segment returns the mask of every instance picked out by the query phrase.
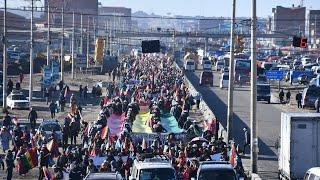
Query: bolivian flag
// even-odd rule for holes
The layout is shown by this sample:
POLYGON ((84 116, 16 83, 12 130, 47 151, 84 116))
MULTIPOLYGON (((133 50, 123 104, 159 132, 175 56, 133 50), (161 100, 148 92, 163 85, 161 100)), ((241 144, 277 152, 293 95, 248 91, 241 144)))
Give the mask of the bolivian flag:
POLYGON ((101 133, 100 136, 101 134, 101 139, 105 139, 107 137, 109 129, 108 126, 106 126, 101 129, 101 133))
POLYGON ((24 173, 22 172, 27 172, 31 169, 37 166, 38 165, 38 161, 37 157, 36 150, 35 148, 30 148, 32 149, 28 149, 26 153, 21 156, 20 157, 18 164, 19 168, 19 171, 21 171, 23 175, 24 173))

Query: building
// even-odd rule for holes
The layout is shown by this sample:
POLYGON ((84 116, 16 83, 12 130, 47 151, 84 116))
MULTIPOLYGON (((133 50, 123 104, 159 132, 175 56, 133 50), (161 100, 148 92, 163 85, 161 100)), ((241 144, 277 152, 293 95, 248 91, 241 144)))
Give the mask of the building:
MULTIPOLYGON (((81 20, 81 14, 83 14, 83 24, 86 28, 88 21, 89 16, 91 21, 90 25, 94 20, 98 14, 98 0, 45 0, 45 12, 47 12, 48 8, 48 4, 52 13, 50 13, 50 24, 52 24, 54 28, 55 27, 60 27, 61 25, 62 14, 61 13, 62 7, 64 7, 64 11, 65 13, 64 18, 65 24, 68 28, 72 26, 73 19, 72 14, 74 11, 75 15, 75 25, 80 28, 81 20)), ((44 22, 47 22, 47 13, 45 13, 43 17, 44 22)))
POLYGON ((107 25, 108 30, 125 31, 131 31, 132 21, 131 15, 132 17, 132 12, 131 8, 119 7, 99 7, 99 13, 98 11, 99 17, 99 29, 105 29, 107 25))
MULTIPOLYGON (((292 6, 293 7, 288 7, 276 6, 278 7, 272 9, 272 16, 271 33, 282 33, 288 35, 288 37, 294 36, 295 35, 299 35, 304 36, 305 34, 306 11, 306 7, 299 7, 301 6, 296 7, 292 6)), ((277 40, 276 44, 287 45, 288 45, 289 41, 285 42, 284 39, 277 39, 277 40)))
POLYGON ((319 41, 320 33, 320 10, 310 10, 308 14, 307 28, 308 30, 308 37, 312 45, 313 44, 320 44, 316 42, 319 41))
POLYGON ((216 32, 221 30, 221 27, 224 22, 223 18, 209 18, 201 17, 198 23, 199 23, 198 26, 199 29, 197 30, 207 32, 211 32, 215 31, 216 32))

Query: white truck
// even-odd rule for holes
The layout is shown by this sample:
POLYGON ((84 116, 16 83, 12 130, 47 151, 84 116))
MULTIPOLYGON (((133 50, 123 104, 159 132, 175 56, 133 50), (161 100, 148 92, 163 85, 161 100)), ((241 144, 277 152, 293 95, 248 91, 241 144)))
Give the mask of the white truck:
POLYGON ((281 113, 281 124, 280 145, 278 162, 279 164, 279 175, 280 179, 303 179, 304 175, 309 169, 313 167, 320 166, 320 113, 281 113))

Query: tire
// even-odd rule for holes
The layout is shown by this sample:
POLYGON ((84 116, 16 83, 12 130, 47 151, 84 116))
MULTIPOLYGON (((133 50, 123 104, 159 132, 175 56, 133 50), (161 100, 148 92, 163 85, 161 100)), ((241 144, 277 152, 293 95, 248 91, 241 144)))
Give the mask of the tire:
POLYGON ((269 105, 270 103, 270 99, 269 98, 267 102, 268 102, 269 105))

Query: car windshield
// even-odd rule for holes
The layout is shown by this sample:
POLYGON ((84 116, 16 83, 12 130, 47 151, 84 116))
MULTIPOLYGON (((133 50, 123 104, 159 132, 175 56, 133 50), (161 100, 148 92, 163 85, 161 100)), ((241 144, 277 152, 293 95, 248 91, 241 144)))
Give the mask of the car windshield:
POLYGON ((211 77, 212 75, 212 73, 210 72, 203 72, 202 76, 205 77, 211 77))
POLYGON ((156 180, 174 180, 175 178, 175 173, 173 169, 165 168, 157 168, 153 169, 143 169, 140 171, 140 175, 139 179, 142 180, 147 180, 151 179, 156 180))
POLYGON ((200 171, 199 176, 199 180, 236 180, 236 177, 234 172, 232 171, 234 170, 217 170, 208 169, 200 171))
POLYGON ((229 76, 227 75, 223 75, 223 80, 229 80, 229 76))
POLYGON ((45 131, 60 131, 61 130, 59 125, 57 124, 45 124, 44 126, 43 124, 42 130, 45 131))
POLYGON ((12 95, 12 100, 27 100, 25 96, 23 95, 12 95))
POLYGON ((204 64, 211 64, 211 62, 209 61, 205 61, 204 64))
POLYGON ((307 96, 320 97, 320 88, 311 88, 313 89, 309 89, 306 94, 307 96))
POLYGON ((194 62, 193 61, 189 61, 188 60, 187 65, 194 65, 194 62))
POLYGON ((224 62, 219 62, 216 64, 220 65, 224 65, 224 62))
POLYGON ((270 91, 270 86, 266 85, 258 85, 257 87, 257 91, 270 91))

